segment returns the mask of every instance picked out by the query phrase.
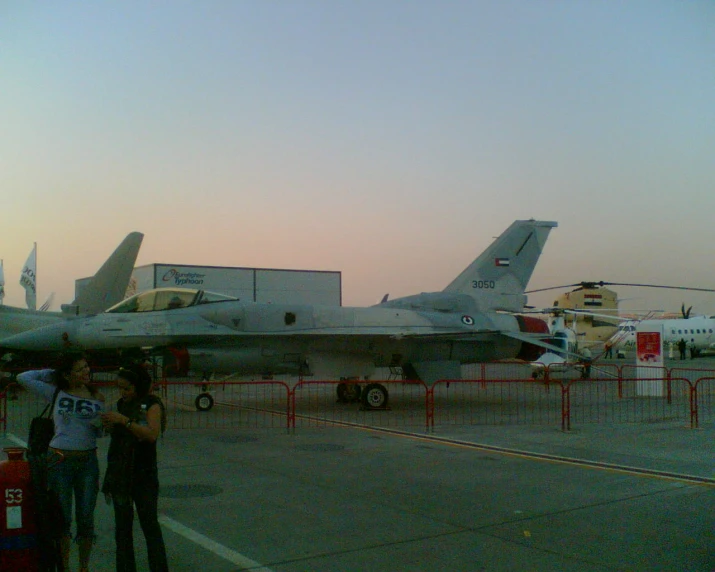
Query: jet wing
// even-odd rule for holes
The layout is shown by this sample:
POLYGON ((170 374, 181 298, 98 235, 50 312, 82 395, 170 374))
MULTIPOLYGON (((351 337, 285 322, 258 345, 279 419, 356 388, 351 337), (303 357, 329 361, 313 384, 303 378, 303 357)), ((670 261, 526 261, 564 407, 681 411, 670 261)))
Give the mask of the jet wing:
POLYGON ((409 332, 397 334, 384 334, 393 339, 433 340, 442 340, 447 339, 453 341, 472 341, 476 338, 487 336, 495 336, 505 334, 505 332, 494 330, 474 330, 476 331, 466 332, 425 333, 409 332))
POLYGON ((549 351, 561 354, 565 353, 583 360, 583 356, 572 352, 569 352, 560 347, 550 344, 539 339, 520 332, 505 331, 499 333, 517 340, 544 348, 549 351))

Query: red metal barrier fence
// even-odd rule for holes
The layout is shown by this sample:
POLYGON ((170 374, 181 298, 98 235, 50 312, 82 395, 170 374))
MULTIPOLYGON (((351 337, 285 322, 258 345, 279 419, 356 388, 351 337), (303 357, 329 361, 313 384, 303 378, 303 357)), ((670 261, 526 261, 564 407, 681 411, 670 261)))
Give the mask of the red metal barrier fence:
POLYGON ((7 432, 7 424, 8 420, 7 415, 7 393, 4 391, 0 393, 0 428, 3 432, 7 432))
POLYGON ((359 400, 345 402, 338 399, 337 388, 342 381, 298 381, 291 394, 292 408, 291 427, 310 427, 340 424, 349 424, 366 426, 426 428, 426 403, 427 386, 421 382, 394 380, 371 381, 361 384, 363 393, 368 389, 368 385, 379 384, 388 391, 389 396, 384 407, 371 408, 359 400))
POLYGON ((431 430, 437 425, 513 424, 557 424, 560 418, 562 397, 559 383, 538 381, 530 379, 499 379, 482 381, 464 380, 445 380, 436 382, 429 391, 431 407, 427 411, 428 426, 431 430))
POLYGON ((172 382, 162 382, 156 385, 155 390, 164 400, 167 413, 167 425, 173 428, 223 428, 246 427, 289 427, 290 409, 290 389, 286 383, 278 381, 232 381, 212 383, 202 381, 198 383, 172 382), (208 393, 212 402, 211 410, 199 411, 198 407, 208 393))
POLYGON ((567 400, 564 429, 570 428, 570 423, 637 423, 675 421, 689 422, 692 386, 689 380, 682 378, 670 379, 666 376, 657 378, 581 379, 573 380, 564 384, 565 399, 567 400))
MULTIPOLYGON (((442 380, 428 387, 425 383, 391 379, 377 382, 359 382, 364 392, 367 385, 377 383, 390 393, 386 406, 374 408, 359 400, 347 400, 339 398, 338 387, 347 382, 327 380, 210 382, 197 379, 156 383, 156 390, 166 405, 169 427, 173 429, 258 427, 291 429, 345 424, 365 426, 400 427, 412 430, 434 430, 436 426, 498 424, 559 424, 568 431, 572 424, 680 422, 696 429, 701 422, 715 421, 715 377, 710 370, 681 368, 659 369, 653 378, 637 378, 635 374, 642 371, 629 366, 594 367, 590 373, 599 375, 586 379, 573 376, 573 371, 548 370, 543 378, 531 378, 532 369, 523 363, 476 364, 470 369, 476 379, 442 380), (210 399, 210 410, 198 411, 197 405, 205 407, 210 399)), ((0 396, 0 429, 25 439, 31 418, 42 412, 46 402, 16 385, 9 385, 0 396)), ((99 372, 93 377, 101 386, 109 408, 113 407, 119 396, 111 381, 115 375, 99 372)))
POLYGON ((693 428, 698 428, 701 421, 708 422, 715 422, 715 377, 700 377, 694 385, 694 401, 692 407, 694 422, 693 428))

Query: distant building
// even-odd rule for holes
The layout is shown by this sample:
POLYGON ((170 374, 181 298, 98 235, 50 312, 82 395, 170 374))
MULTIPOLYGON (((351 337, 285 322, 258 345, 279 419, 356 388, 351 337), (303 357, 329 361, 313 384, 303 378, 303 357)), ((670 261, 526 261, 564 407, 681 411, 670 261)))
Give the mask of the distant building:
MULTIPOLYGON (((207 290, 233 296, 242 300, 266 303, 300 303, 342 306, 341 279, 341 272, 337 271, 300 270, 205 266, 154 263, 135 268, 127 292, 127 297, 150 289, 164 287, 178 287, 207 290)), ((76 296, 91 278, 76 279, 75 292, 76 296)))

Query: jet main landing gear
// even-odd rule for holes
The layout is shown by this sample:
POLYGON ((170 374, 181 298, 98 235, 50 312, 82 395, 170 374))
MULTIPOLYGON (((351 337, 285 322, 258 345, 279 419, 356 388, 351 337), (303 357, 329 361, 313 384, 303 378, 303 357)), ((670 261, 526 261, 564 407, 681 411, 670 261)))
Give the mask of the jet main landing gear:
POLYGON ((388 399, 389 395, 387 390, 383 385, 376 383, 371 383, 365 387, 362 393, 362 401, 364 409, 369 410, 384 410, 388 408, 388 399))
POLYGON ((337 387, 337 401, 340 403, 351 403, 360 402, 362 410, 384 410, 388 409, 388 391, 383 385, 376 383, 369 383, 363 389, 358 383, 350 382, 340 382, 337 387))

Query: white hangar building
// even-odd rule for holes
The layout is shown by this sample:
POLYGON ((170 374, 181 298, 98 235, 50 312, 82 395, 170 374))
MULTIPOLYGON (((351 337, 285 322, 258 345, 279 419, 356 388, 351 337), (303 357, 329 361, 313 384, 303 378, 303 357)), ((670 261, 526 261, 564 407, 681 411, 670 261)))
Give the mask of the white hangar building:
MULTIPOLYGON (((264 303, 299 303, 329 305, 342 305, 341 280, 341 271, 331 271, 274 269, 166 264, 156 263, 135 267, 127 293, 127 297, 139 292, 162 287, 179 287, 212 291, 235 297, 243 300, 264 303)), ((75 292, 76 296, 90 278, 76 279, 75 292)))

